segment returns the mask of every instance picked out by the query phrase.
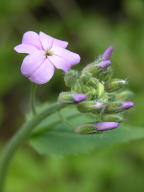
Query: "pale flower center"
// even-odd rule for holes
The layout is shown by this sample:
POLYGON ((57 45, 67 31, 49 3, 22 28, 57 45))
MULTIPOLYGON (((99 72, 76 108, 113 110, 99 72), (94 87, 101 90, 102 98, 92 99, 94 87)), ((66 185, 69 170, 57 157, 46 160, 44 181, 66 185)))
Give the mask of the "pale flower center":
POLYGON ((52 51, 48 50, 47 51, 46 49, 45 54, 46 57, 51 56, 53 55, 52 51))

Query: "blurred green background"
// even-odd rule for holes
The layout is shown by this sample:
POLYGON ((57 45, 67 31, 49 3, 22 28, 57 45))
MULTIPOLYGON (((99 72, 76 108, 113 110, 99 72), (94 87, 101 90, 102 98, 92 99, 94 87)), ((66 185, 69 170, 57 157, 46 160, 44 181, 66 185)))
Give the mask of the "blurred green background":
MULTIPOLYGON (((80 69, 87 64, 92 61, 110 45, 115 45, 115 50, 112 59, 115 76, 128 79, 130 88, 134 93, 135 108, 127 116, 126 124, 143 127, 144 123, 143 113, 144 109, 144 93, 143 89, 144 85, 144 0, 52 0, 5 0, 0 2, 0 125, 1 130, 0 139, 1 147, 12 135, 18 128, 24 120, 24 112, 29 111, 28 100, 28 95, 30 84, 28 80, 21 75, 19 69, 24 55, 17 54, 13 51, 13 47, 21 42, 22 35, 25 31, 32 30, 37 32, 42 31, 52 36, 60 39, 67 40, 70 44, 69 49, 74 51, 80 54, 82 59, 80 66, 75 67, 80 69)), ((117 192, 121 191, 126 192, 144 192, 144 141, 139 141, 118 147, 113 147, 100 151, 96 150, 86 154, 62 157, 63 156, 53 156, 41 157, 37 154, 28 146, 24 146, 18 151, 10 168, 7 186, 7 192, 50 192, 71 192, 75 191, 80 192, 110 192, 117 192)), ((63 80, 63 72, 57 71, 53 79, 45 85, 41 86, 38 90, 39 103, 46 101, 51 101, 55 99, 60 91, 66 90, 63 80)))

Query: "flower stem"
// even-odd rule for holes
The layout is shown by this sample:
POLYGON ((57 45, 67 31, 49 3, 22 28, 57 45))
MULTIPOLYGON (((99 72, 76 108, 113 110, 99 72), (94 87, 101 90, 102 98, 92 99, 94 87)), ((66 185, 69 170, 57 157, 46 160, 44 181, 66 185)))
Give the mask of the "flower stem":
POLYGON ((29 121, 24 124, 12 138, 7 145, 4 150, 2 154, 1 152, 0 167, 0 192, 4 192, 4 189, 5 181, 7 173, 8 167, 13 156, 16 151, 19 147, 25 140, 29 138, 30 135, 32 130, 43 120, 49 115, 64 107, 67 104, 58 103, 54 103, 56 104, 51 104, 46 110, 38 114, 29 121))
POLYGON ((72 123, 68 123, 70 122, 62 115, 60 111, 57 111, 59 117, 62 122, 69 127, 73 129, 75 128, 70 124, 72 123))
POLYGON ((31 110, 33 114, 34 117, 37 113, 36 110, 36 91, 37 85, 33 83, 31 85, 30 101, 30 104, 31 110))
MULTIPOLYGON (((41 134, 41 133, 46 131, 51 127, 57 126, 56 125, 61 123, 63 121, 60 117, 59 119, 52 122, 45 127, 44 125, 43 129, 41 126, 40 128, 33 131, 31 136, 33 137, 34 136, 41 134)), ((68 121, 78 116, 79 114, 79 112, 76 112, 76 113, 72 115, 67 117, 67 121, 68 121)), ((75 127, 70 126, 73 128, 75 127)))

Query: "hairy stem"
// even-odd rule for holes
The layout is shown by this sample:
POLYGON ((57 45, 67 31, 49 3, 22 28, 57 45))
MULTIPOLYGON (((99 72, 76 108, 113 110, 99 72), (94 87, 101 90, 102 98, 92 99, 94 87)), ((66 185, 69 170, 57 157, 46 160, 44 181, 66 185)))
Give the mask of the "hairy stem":
POLYGON ((30 104, 31 110, 33 114, 34 117, 37 113, 36 110, 36 91, 37 85, 33 83, 31 85, 30 100, 30 104))
POLYGON ((8 167, 13 156, 16 151, 19 147, 25 140, 29 138, 30 135, 32 130, 42 121, 49 115, 64 107, 65 105, 66 104, 56 103, 51 105, 46 109, 46 110, 38 114, 29 121, 24 124, 12 138, 9 142, 4 149, 2 155, 1 153, 0 166, 0 192, 4 192, 4 189, 5 181, 7 173, 8 167))

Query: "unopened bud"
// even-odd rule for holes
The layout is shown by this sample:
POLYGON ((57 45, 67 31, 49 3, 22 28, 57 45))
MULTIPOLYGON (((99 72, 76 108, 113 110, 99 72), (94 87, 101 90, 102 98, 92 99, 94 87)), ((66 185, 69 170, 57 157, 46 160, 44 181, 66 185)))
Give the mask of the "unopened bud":
POLYGON ((95 133, 101 131, 106 131, 117 128, 119 125, 119 123, 117 122, 99 122, 94 124, 90 124, 80 125, 80 126, 76 128, 76 132, 78 133, 85 134, 95 133))
POLYGON ((86 73, 86 72, 90 73, 95 76, 96 75, 100 72, 99 71, 103 70, 103 68, 102 67, 97 65, 99 63, 94 62, 90 64, 85 67, 82 71, 82 73, 86 73))
POLYGON ((120 107, 122 106, 122 102, 111 102, 109 103, 108 103, 105 109, 105 113, 116 113, 120 112, 120 107))
POLYGON ((104 52, 101 57, 103 60, 107 60, 111 57, 114 47, 113 46, 109 46, 104 52))
POLYGON ((95 125, 94 127, 93 124, 84 124, 79 126, 78 126, 75 131, 77 133, 84 134, 95 133, 96 131, 95 125))
POLYGON ((134 106, 134 103, 131 101, 127 101, 123 102, 120 108, 122 110, 126 110, 134 106))
POLYGON ((98 80, 97 79, 93 77, 91 73, 85 72, 87 73, 82 73, 79 79, 79 81, 82 87, 84 86, 97 87, 98 80))
POLYGON ((95 126, 97 131, 105 131, 113 129, 118 127, 119 125, 119 123, 117 122, 98 122, 100 123, 96 123, 95 126))
POLYGON ((80 80, 79 79, 77 80, 76 81, 72 87, 72 91, 73 90, 76 92, 81 93, 82 91, 82 86, 80 80))
POLYGON ((102 61, 96 65, 98 66, 104 69, 105 69, 113 63, 109 60, 106 60, 102 61))
POLYGON ((98 97, 102 96, 103 95, 105 90, 104 89, 104 85, 103 84, 99 82, 97 86, 97 93, 98 97))
POLYGON ((121 100, 127 100, 132 98, 133 94, 133 92, 128 90, 124 90, 126 91, 118 92, 120 93, 116 95, 116 99, 121 100))
POLYGON ((124 120, 122 115, 120 114, 106 114, 108 115, 103 115, 103 120, 106 121, 113 121, 122 122, 124 120))
POLYGON ((75 70, 71 70, 67 72, 66 71, 64 79, 65 83, 66 86, 69 87, 73 86, 76 81, 78 77, 78 72, 75 70))
POLYGON ((78 103, 83 101, 87 99, 87 96, 84 94, 79 94, 81 93, 77 94, 79 93, 75 94, 72 94, 74 101, 78 103))
POLYGON ((106 60, 104 61, 100 60, 99 62, 94 62, 86 66, 82 71, 82 73, 86 73, 86 72, 90 73, 94 76, 96 76, 101 72, 107 68, 107 67, 111 65, 112 62, 110 60, 106 60))
POLYGON ((111 82, 106 83, 105 86, 106 91, 111 92, 115 91, 125 86, 126 84, 127 86, 127 81, 126 80, 114 79, 112 80, 111 81, 111 82))
POLYGON ((128 109, 134 106, 134 103, 130 101, 126 101, 122 102, 114 102, 108 103, 105 109, 105 113, 118 113, 128 109))
POLYGON ((102 70, 97 74, 97 78, 101 81, 106 82, 110 81, 112 77, 112 71, 111 67, 107 68, 106 70, 102 70))
POLYGON ((85 94, 75 93, 65 92, 63 92, 59 94, 59 96, 58 101, 62 103, 78 103, 87 99, 87 96, 85 94))
POLYGON ((99 113, 102 109, 104 106, 105 105, 99 102, 93 101, 84 101, 80 103, 77 105, 79 111, 82 112, 87 112, 85 113, 90 112, 99 113))

